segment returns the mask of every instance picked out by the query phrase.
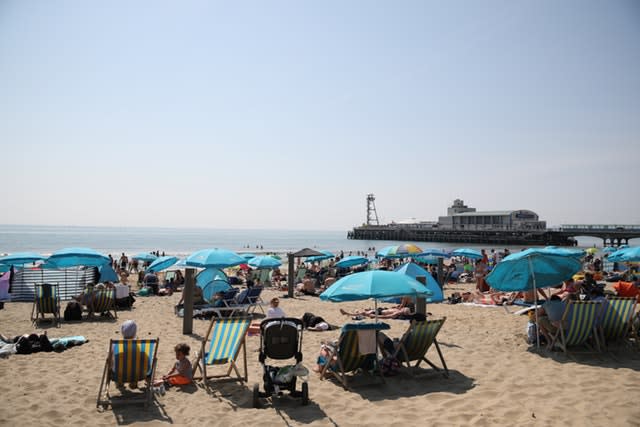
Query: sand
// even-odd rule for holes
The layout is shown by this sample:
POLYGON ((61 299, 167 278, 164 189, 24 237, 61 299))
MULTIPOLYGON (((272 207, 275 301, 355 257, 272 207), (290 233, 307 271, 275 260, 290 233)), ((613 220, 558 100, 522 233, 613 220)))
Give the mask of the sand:
MULTIPOLYGON (((169 297, 139 297, 132 311, 120 311, 118 321, 63 323, 59 329, 42 323, 37 332, 47 331, 50 337, 84 335, 90 342, 63 352, 16 355, 0 360, 0 425, 92 425, 137 424, 152 425, 185 424, 245 426, 251 424, 275 426, 302 425, 321 426, 448 425, 640 425, 640 352, 624 346, 605 354, 577 355, 571 358, 559 353, 531 351, 525 340, 526 317, 510 314, 518 308, 431 304, 427 309, 436 317, 448 317, 438 337, 451 374, 449 379, 426 367, 417 379, 405 373, 387 379, 384 385, 366 385, 367 377, 354 378, 352 390, 346 391, 334 381, 322 381, 313 373, 309 380, 310 404, 302 408, 299 400, 284 397, 257 409, 252 408, 252 385, 263 381, 258 359, 259 337, 247 337, 249 380, 247 384, 229 383, 212 386, 209 391, 198 384, 185 390, 171 389, 163 396, 156 396, 148 411, 141 405, 115 405, 105 410, 96 410, 96 399, 110 339, 119 337, 119 324, 126 319, 135 319, 139 326, 139 337, 160 337, 158 373, 167 372, 175 361, 173 345, 185 341, 195 349, 199 347, 198 338, 206 332, 208 321, 194 319, 194 334, 182 336, 182 320, 172 313, 180 294, 169 297)), ((371 302, 333 304, 311 297, 281 299, 281 306, 288 315, 299 317, 306 311, 321 315, 334 324, 341 325, 349 319, 339 314, 339 307, 348 310, 370 306, 371 302)), ((0 333, 14 335, 35 331, 29 319, 31 303, 8 303, 0 313, 0 333)), ((339 337, 339 331, 305 332, 303 340, 304 364, 310 369, 314 366, 321 341, 339 337)), ((406 321, 391 320, 390 336, 400 336, 408 326, 406 321)), ((267 289, 264 293, 265 300, 283 293, 267 289)), ((465 289, 466 285, 448 287, 448 292, 465 289)), ((433 347, 428 357, 440 363, 433 347)))

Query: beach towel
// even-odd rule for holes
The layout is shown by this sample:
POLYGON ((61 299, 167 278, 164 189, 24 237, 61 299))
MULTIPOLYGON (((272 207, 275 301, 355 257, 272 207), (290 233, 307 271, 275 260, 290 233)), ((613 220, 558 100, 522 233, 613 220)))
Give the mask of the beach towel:
POLYGON ((362 355, 372 354, 376 353, 376 330, 358 330, 358 343, 359 353, 362 355))

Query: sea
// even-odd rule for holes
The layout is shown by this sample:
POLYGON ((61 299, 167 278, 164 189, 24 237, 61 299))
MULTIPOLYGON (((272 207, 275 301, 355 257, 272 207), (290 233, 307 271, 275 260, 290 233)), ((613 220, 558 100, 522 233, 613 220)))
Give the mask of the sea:
MULTIPOLYGON (((75 247, 89 247, 105 254, 118 255, 122 253, 129 255, 153 251, 181 257, 206 248, 223 248, 242 253, 271 253, 282 254, 308 247, 319 250, 328 250, 335 253, 343 251, 345 255, 352 253, 363 253, 371 255, 385 246, 396 245, 410 242, 353 240, 347 239, 347 230, 258 230, 236 229, 192 228, 111 227, 16 225, 0 225, 0 254, 28 251, 48 255, 62 248, 75 247)), ((450 250, 463 246, 476 248, 521 250, 522 246, 509 246, 493 247, 489 245, 480 245, 434 242, 413 242, 422 248, 432 248, 450 250)), ((588 237, 578 237, 579 247, 602 247, 602 240, 588 237)))

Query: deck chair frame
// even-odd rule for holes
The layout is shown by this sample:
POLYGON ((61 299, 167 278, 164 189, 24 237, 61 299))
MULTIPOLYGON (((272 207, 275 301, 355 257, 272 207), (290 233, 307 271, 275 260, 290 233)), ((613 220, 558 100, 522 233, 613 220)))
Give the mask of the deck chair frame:
POLYGON ((113 318, 117 320, 116 297, 116 291, 114 287, 113 289, 106 289, 94 290, 93 300, 88 307, 88 313, 87 318, 91 320, 97 319, 94 314, 106 312, 111 315, 113 311, 113 318))
POLYGON ((52 319, 59 328, 61 319, 60 312, 61 301, 60 303, 59 284, 34 284, 34 301, 31 316, 31 321, 35 324, 37 324, 39 320, 50 320, 45 317, 45 314, 54 314, 52 319), (49 288, 50 296, 43 296, 45 288, 49 288))
POLYGON ((358 341, 358 330, 371 330, 375 331, 376 337, 376 350, 382 352, 382 349, 378 340, 377 335, 379 331, 390 329, 389 325, 385 323, 371 323, 355 324, 351 323, 343 326, 338 342, 335 348, 327 347, 328 354, 324 364, 320 371, 320 379, 323 380, 328 377, 332 377, 338 380, 345 390, 349 390, 349 378, 347 374, 361 370, 364 362, 372 356, 376 358, 375 362, 375 368, 382 383, 386 382, 382 374, 381 365, 377 360, 377 353, 365 354, 359 354, 358 341), (345 358, 345 352, 347 357, 349 358, 345 358))
POLYGON ((611 342, 618 340, 627 340, 632 330, 632 324, 638 300, 634 297, 612 297, 607 299, 607 303, 602 314, 602 319, 599 330, 602 345, 606 346, 611 342))
POLYGON ((558 329, 552 337, 551 343, 549 344, 548 349, 552 349, 557 344, 563 351, 566 355, 570 354, 568 347, 576 347, 582 345, 588 346, 587 340, 592 337, 595 341, 595 349, 591 348, 589 352, 600 352, 599 332, 596 329, 596 322, 600 309, 600 302, 594 301, 569 301, 564 312, 558 329))
POLYGON ((150 404, 153 398, 153 389, 152 384, 155 374, 157 362, 157 352, 159 344, 159 338, 152 339, 110 340, 108 354, 105 363, 97 400, 97 407, 105 407, 113 402, 109 392, 109 386, 112 381, 123 385, 127 382, 131 382, 144 381, 146 386, 143 392, 134 397, 123 395, 122 403, 134 403, 143 402, 146 407, 150 404), (125 359, 122 365, 124 370, 123 377, 118 377, 118 373, 114 372, 114 368, 119 369, 114 361, 117 355, 114 349, 122 346, 123 352, 118 351, 117 354, 126 354, 125 359), (141 373, 136 370, 130 371, 126 369, 132 365, 147 371, 141 373), (135 344, 135 351, 127 351, 135 344), (140 354, 147 357, 136 357, 140 354), (145 352, 146 348, 150 351, 145 352))
POLYGON ((242 384, 248 380, 247 360, 246 351, 246 336, 252 319, 248 317, 229 317, 227 318, 212 318, 206 334, 201 342, 201 347, 200 351, 196 356, 196 362, 194 365, 194 375, 199 368, 202 372, 202 376, 194 376, 194 379, 201 379, 205 384, 210 379, 215 379, 218 381, 240 381, 242 384), (230 364, 225 374, 211 375, 207 372, 207 366, 220 365, 230 364), (242 349, 243 373, 242 375, 237 364, 239 354, 242 349), (207 342, 210 342, 209 348, 209 352, 205 352, 207 342), (215 351, 214 355, 209 354, 213 351, 215 351), (230 374, 236 373, 235 377, 230 374))
POLYGON ((423 360, 425 362, 437 371, 442 371, 444 377, 449 378, 449 371, 438 343, 437 336, 447 317, 424 321, 421 322, 411 321, 409 328, 400 338, 399 343, 392 356, 400 361, 401 364, 405 364, 407 368, 412 369, 415 377, 415 371, 423 360), (436 365, 426 357, 428 351, 434 344, 442 364, 442 369, 436 365), (416 361, 415 365, 411 366, 411 361, 416 361))

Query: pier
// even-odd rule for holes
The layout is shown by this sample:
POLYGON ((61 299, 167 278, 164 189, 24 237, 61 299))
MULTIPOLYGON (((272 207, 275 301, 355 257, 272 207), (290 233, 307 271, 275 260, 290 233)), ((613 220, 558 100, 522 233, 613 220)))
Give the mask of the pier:
POLYGON ((640 238, 640 225, 600 224, 572 224, 553 229, 548 229, 545 221, 540 220, 537 214, 531 210, 479 211, 472 207, 465 205, 463 200, 457 198, 447 210, 447 215, 439 217, 437 222, 420 222, 379 224, 374 195, 368 193, 366 223, 348 232, 347 238, 358 240, 375 240, 468 243, 502 245, 573 246, 577 244, 576 237, 581 236, 595 237, 603 239, 603 246, 618 246, 629 243, 629 239, 640 238))
POLYGON ((492 230, 488 229, 480 230, 456 230, 420 227, 401 224, 389 224, 387 225, 365 225, 353 228, 347 235, 348 239, 363 240, 385 240, 400 241, 465 243, 515 245, 531 245, 544 246, 548 245, 563 246, 574 246, 578 242, 574 239, 578 236, 584 236, 595 237, 603 239, 603 246, 617 246, 628 243, 631 238, 640 238, 640 225, 575 225, 563 226, 556 229, 534 230, 508 230, 500 229, 492 230))

